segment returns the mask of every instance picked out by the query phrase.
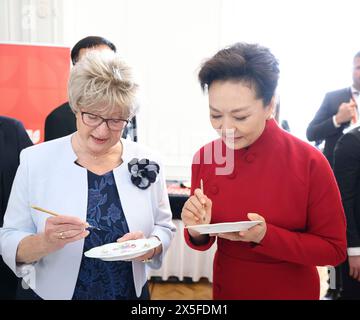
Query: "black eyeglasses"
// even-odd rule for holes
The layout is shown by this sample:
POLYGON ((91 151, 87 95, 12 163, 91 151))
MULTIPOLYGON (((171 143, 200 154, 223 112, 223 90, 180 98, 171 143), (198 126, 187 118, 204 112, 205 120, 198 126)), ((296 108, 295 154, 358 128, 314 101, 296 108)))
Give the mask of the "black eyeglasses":
POLYGON ((106 119, 98 115, 86 112, 81 112, 81 114, 82 120, 84 124, 90 127, 96 127, 100 126, 103 122, 105 122, 110 130, 115 131, 121 131, 129 121, 127 120, 118 118, 106 119))

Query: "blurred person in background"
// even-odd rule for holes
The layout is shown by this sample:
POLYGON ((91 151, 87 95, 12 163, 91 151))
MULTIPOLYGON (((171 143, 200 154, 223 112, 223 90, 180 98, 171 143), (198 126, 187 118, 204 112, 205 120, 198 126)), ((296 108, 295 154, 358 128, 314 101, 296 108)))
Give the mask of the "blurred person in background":
POLYGON ((338 183, 342 198, 343 205, 347 222, 347 252, 348 256, 346 261, 341 266, 342 286, 341 299, 360 299, 360 132, 359 128, 355 128, 340 138, 335 147, 334 154, 334 172, 338 183))
MULTIPOLYGON (((309 141, 315 141, 315 145, 318 147, 324 142, 323 152, 332 167, 333 167, 334 151, 335 146, 338 140, 348 131, 359 124, 359 113, 358 109, 360 86, 360 51, 355 54, 353 61, 352 78, 353 84, 349 87, 327 93, 321 105, 314 118, 308 126, 306 134, 309 141)), ((341 272, 340 267, 336 267, 336 289, 329 288, 325 298, 335 300, 340 298, 342 289, 341 276, 341 272)))
POLYGON ((358 111, 357 100, 359 96, 360 88, 360 52, 357 52, 353 59, 353 69, 352 76, 353 82, 352 86, 342 89, 327 93, 321 105, 314 118, 308 126, 306 135, 309 141, 315 141, 318 145, 324 141, 325 143, 323 152, 332 167, 333 165, 333 154, 336 143, 343 134, 344 129, 358 122, 358 111))
MULTIPOLYGON (((3 224, 3 218, 6 210, 11 188, 19 162, 20 151, 32 145, 32 143, 22 123, 16 119, 0 116, 0 228, 3 224)), ((0 254, 0 300, 15 299, 18 280, 17 278, 3 261, 0 254)))

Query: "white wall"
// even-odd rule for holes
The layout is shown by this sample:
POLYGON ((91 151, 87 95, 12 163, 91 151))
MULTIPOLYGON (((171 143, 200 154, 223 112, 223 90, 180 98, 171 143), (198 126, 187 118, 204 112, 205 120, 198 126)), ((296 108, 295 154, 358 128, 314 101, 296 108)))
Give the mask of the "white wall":
POLYGON ((208 120, 207 99, 202 93, 197 82, 197 72, 202 61, 224 46, 239 41, 257 42, 270 47, 280 60, 281 76, 279 91, 281 98, 281 118, 288 118, 293 134, 305 139, 305 129, 321 102, 326 91, 351 85, 351 66, 353 54, 360 50, 360 43, 357 39, 360 4, 359 0, 304 0, 300 1, 264 0, 101 0, 0 0, 0 41, 41 42, 72 46, 80 39, 89 35, 102 35, 113 41, 123 56, 134 69, 141 87, 141 110, 139 116, 139 140, 157 150, 164 156, 168 177, 190 177, 190 166, 192 155, 201 145, 215 137, 208 120))
POLYGON ((62 9, 63 1, 59 0, 0 0, 0 41, 11 41, 31 43, 39 42, 42 43, 54 43, 63 44, 63 7, 62 9))
POLYGON ((301 138, 306 140, 305 133, 307 125, 312 119, 324 96, 327 91, 339 89, 351 85, 352 63, 354 54, 360 50, 360 44, 358 35, 360 14, 360 0, 308 0, 294 1, 272 0, 253 0, 248 2, 233 0, 225 0, 223 4, 222 33, 221 45, 229 44, 239 40, 260 43, 270 47, 279 59, 281 75, 278 91, 280 95, 281 105, 281 118, 288 119, 293 133, 301 138))

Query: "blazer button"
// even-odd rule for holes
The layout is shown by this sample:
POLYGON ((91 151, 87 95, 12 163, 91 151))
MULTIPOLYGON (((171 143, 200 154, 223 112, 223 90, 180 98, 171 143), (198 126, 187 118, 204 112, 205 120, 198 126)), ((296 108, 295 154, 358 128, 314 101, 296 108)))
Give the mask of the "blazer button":
POLYGON ((219 190, 218 186, 214 185, 212 187, 211 185, 210 192, 213 194, 218 194, 219 190))
POLYGON ((246 162, 250 163, 254 162, 255 158, 255 155, 253 154, 249 154, 245 156, 245 158, 246 162))

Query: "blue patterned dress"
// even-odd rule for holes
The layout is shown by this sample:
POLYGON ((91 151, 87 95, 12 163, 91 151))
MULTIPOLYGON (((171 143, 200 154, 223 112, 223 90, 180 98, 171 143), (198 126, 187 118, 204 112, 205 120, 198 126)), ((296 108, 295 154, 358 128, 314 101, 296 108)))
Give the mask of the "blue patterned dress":
MULTIPOLYGON (((112 171, 100 176, 88 171, 88 198, 87 221, 90 225, 100 228, 101 230, 91 229, 89 236, 85 238, 84 248, 84 252, 94 247, 113 242, 130 231, 125 218, 112 171)), ((131 299, 136 298, 135 290, 133 282, 132 263, 120 261, 110 262, 106 262, 99 259, 88 258, 83 255, 79 273, 73 297, 76 300, 108 300, 131 299)))

